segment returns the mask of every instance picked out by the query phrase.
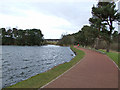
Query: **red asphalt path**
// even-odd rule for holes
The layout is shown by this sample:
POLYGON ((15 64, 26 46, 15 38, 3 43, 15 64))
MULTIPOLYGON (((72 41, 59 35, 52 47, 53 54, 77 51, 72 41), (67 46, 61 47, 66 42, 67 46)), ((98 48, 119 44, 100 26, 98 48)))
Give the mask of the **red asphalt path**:
POLYGON ((90 50, 81 48, 78 48, 76 45, 75 48, 79 49, 85 52, 86 55, 85 56, 76 66, 72 68, 67 72, 62 75, 62 76, 45 86, 44 88, 118 88, 118 69, 114 63, 105 55, 97 52, 95 51, 90 50))

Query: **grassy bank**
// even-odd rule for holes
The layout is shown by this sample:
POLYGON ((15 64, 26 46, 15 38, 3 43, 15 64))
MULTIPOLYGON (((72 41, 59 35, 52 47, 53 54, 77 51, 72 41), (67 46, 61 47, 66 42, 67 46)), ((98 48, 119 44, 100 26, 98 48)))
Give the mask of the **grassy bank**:
POLYGON ((96 50, 95 48, 85 47, 79 46, 79 47, 88 49, 92 50, 105 54, 113 60, 118 66, 120 69, 120 61, 117 60, 120 58, 120 53, 119 53, 116 51, 111 51, 110 49, 110 52, 106 52, 106 50, 102 49, 96 50))
POLYGON ((39 88, 46 84, 57 77, 63 73, 67 70, 74 65, 84 57, 85 53, 84 52, 77 49, 72 46, 71 45, 71 49, 76 53, 76 55, 71 61, 60 65, 55 67, 52 69, 46 72, 42 73, 41 73, 26 80, 20 82, 16 84, 9 87, 7 88, 39 88))
POLYGON ((104 50, 100 49, 99 51, 103 52, 104 53, 114 61, 119 67, 120 69, 120 64, 118 62, 118 54, 120 53, 112 51, 108 52, 107 52, 104 50))

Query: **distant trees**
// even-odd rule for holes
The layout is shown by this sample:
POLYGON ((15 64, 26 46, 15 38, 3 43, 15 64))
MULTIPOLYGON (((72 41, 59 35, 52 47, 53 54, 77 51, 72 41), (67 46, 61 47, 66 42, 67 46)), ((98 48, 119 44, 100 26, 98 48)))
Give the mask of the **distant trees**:
POLYGON ((17 29, 15 28, 7 30, 4 28, 0 28, 1 35, 0 33, 0 35, 2 39, 2 45, 31 45, 29 46, 34 45, 41 45, 43 41, 43 35, 40 29, 25 29, 27 30, 17 29))
POLYGON ((95 30, 97 29, 95 29, 90 26, 84 25, 86 26, 82 26, 84 27, 78 32, 73 34, 65 35, 64 35, 59 43, 61 44, 68 45, 79 44, 83 46, 89 46, 93 47, 94 46, 94 42, 97 36, 98 32, 95 30))
POLYGON ((94 43, 95 40, 98 34, 98 31, 97 33, 96 29, 93 28, 93 27, 85 25, 84 27, 83 25, 83 27, 79 33, 77 37, 78 38, 76 38, 80 45, 81 44, 83 46, 88 46, 88 45, 92 47, 93 47, 94 43))
POLYGON ((62 35, 62 39, 58 42, 58 44, 63 45, 70 45, 75 43, 75 37, 74 36, 69 34, 70 35, 62 35))
POLYGON ((116 6, 114 2, 110 1, 112 2, 98 2, 97 6, 95 7, 94 5, 92 8, 92 16, 89 20, 90 24, 90 26, 84 25, 86 26, 83 26, 81 30, 78 32, 70 35, 66 35, 62 38, 61 43, 63 43, 67 45, 67 44, 79 44, 83 46, 89 46, 97 49, 102 48, 106 48, 106 50, 108 53, 110 48, 117 49, 118 45, 118 35, 120 35, 118 32, 119 31, 114 31, 113 22, 118 21, 120 21, 120 13, 117 12, 119 11, 115 9, 116 6), (71 41, 71 37, 75 39, 74 40, 72 43, 70 43, 71 41), (114 46, 111 46, 112 43, 114 43, 114 46))

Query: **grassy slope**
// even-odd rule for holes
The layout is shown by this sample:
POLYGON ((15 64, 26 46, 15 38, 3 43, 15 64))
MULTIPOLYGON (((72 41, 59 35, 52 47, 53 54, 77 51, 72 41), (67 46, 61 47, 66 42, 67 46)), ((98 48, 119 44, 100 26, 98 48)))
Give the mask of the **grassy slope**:
MULTIPOLYGON (((117 60, 120 58, 120 53, 114 51, 106 52, 106 50, 101 49, 97 50, 93 48, 92 49, 92 50, 99 51, 102 53, 106 54, 106 55, 112 59, 119 67, 120 69, 120 61, 117 60)), ((86 48, 89 49, 91 49, 89 47, 85 47, 86 48)), ((81 46, 79 47, 83 48, 85 48, 83 47, 81 46)))
POLYGON ((120 65, 118 65, 118 52, 114 52, 110 51, 111 52, 105 52, 107 51, 101 49, 98 51, 101 51, 107 54, 107 56, 109 56, 120 68, 120 65))
POLYGON ((71 49, 76 53, 76 55, 70 62, 62 64, 46 72, 42 73, 41 73, 26 80, 20 82, 16 84, 9 87, 7 88, 39 88, 46 84, 57 77, 63 73, 67 70, 74 65, 84 57, 85 53, 84 52, 77 49, 72 46, 71 45, 71 49))

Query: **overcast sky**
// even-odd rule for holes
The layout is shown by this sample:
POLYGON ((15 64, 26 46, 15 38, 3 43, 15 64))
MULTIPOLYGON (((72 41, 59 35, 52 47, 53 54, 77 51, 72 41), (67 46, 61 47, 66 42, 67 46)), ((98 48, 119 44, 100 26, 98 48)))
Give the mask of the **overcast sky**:
POLYGON ((16 27, 19 29, 30 29, 34 28, 41 29, 42 33, 44 34, 44 38, 46 39, 50 38, 51 39, 57 39, 61 37, 61 34, 65 34, 65 33, 69 34, 77 32, 84 26, 82 25, 88 25, 89 23, 88 19, 92 16, 91 13, 91 9, 94 3, 95 5, 97 4, 97 0, 0 0, 0 28, 3 27, 9 27, 13 28, 16 27))

